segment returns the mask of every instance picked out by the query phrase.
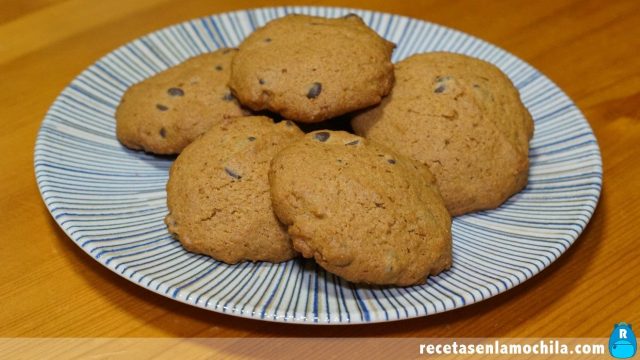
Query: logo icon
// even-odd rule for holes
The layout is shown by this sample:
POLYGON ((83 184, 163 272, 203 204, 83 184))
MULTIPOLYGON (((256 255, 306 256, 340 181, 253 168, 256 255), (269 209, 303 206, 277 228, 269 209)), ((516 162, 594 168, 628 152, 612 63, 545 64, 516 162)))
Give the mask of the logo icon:
POLYGON ((635 355, 637 348, 637 344, 635 336, 632 330, 631 324, 627 324, 623 322, 615 324, 609 340, 609 352, 614 358, 623 359, 629 358, 635 355))

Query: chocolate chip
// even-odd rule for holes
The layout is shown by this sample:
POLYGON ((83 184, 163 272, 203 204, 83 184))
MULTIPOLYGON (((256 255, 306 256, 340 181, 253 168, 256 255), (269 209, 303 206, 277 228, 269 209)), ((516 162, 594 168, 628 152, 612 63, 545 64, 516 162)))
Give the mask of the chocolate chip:
POLYGON ((222 71, 223 69, 222 65, 216 65, 215 68, 217 71, 222 71))
POLYGON ((443 85, 441 85, 437 87, 434 91, 436 93, 441 93, 445 90, 445 86, 443 85))
POLYGON ((347 145, 355 145, 359 144, 359 140, 356 140, 352 141, 348 143, 344 144, 347 145))
POLYGON ((227 174, 231 177, 237 180, 240 180, 241 178, 241 176, 236 173, 232 170, 226 167, 224 169, 227 174))
POLYGON ((184 96, 184 91, 180 88, 176 87, 172 87, 167 90, 167 93, 171 96, 184 96))
POLYGON ((270 38, 266 38, 265 37, 264 42, 270 42, 273 40, 270 38))
POLYGON ((290 127, 294 125, 294 123, 290 120, 286 120, 285 124, 290 127))
POLYGON ((162 138, 166 138, 166 130, 163 126, 159 131, 159 133, 162 138))
POLYGON ((474 89, 475 88, 479 88, 480 86, 477 84, 473 84, 474 89))
POLYGON ((256 139, 256 137, 251 136, 247 138, 249 141, 255 141, 256 139))
POLYGON ((347 19, 348 18, 359 18, 359 16, 357 14, 353 13, 348 13, 348 14, 343 16, 343 18, 347 19))
POLYGON ((222 51, 222 54, 227 54, 233 50, 231 49, 226 49, 222 51))
POLYGON ((233 101, 235 99, 234 95, 230 92, 228 92, 223 95, 222 99, 226 101, 233 101))
POLYGON ((259 84, 264 85, 266 82, 264 79, 259 79, 259 84))
POLYGON ((315 139, 321 142, 325 142, 330 136, 329 132, 319 132, 314 135, 314 137, 315 139))
POLYGON ((394 159, 387 159, 387 162, 390 164, 395 164, 396 162, 396 160, 394 159))
POLYGON ((308 97, 306 98, 312 99, 318 97, 322 90, 322 84, 317 82, 315 83, 313 83, 311 87, 310 87, 306 96, 308 97))
POLYGON ((167 111, 169 108, 167 106, 160 104, 156 104, 156 108, 161 111, 167 111))

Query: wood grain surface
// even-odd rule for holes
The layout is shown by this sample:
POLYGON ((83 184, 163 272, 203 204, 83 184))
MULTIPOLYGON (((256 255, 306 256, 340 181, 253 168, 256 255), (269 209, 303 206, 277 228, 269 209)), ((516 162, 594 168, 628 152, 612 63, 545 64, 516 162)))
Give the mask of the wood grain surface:
POLYGON ((496 1, 307 1, 306 4, 360 7, 415 17, 455 28, 496 44, 538 68, 570 95, 587 117, 599 141, 604 161, 604 189, 597 209, 583 235, 561 258, 540 274, 516 288, 481 303, 434 316, 390 323, 347 326, 309 326, 280 324, 243 319, 202 310, 156 295, 122 278, 90 258, 65 235, 50 216, 39 195, 34 176, 33 152, 36 135, 45 112, 62 89, 83 69, 113 49, 148 32, 192 18, 237 9, 274 5, 284 1, 138 0, 134 1, 64 0, 3 0, 0 5, 0 262, 0 337, 170 337, 327 336, 473 337, 608 337, 614 323, 624 320, 640 327, 640 210, 640 1, 502 0, 496 1))

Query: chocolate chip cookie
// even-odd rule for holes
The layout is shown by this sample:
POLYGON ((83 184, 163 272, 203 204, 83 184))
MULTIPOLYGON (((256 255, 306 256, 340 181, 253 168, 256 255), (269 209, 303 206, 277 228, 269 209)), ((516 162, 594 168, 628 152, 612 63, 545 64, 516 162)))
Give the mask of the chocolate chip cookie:
POLYGON ((288 119, 306 123, 319 122, 355 110, 376 104, 389 92, 393 83, 393 67, 390 58, 395 45, 387 41, 365 25, 363 21, 355 15, 333 19, 302 15, 290 15, 272 21, 254 32, 243 41, 233 61, 229 85, 242 104, 254 110, 268 110, 279 113, 288 119))
POLYGON ((436 178, 439 189, 451 214, 458 215, 473 211, 498 207, 513 194, 518 192, 526 185, 528 176, 528 145, 533 133, 533 123, 532 118, 520 99, 518 92, 508 77, 492 64, 462 55, 438 52, 414 55, 396 64, 396 83, 390 95, 378 106, 360 114, 351 121, 355 133, 385 145, 428 166, 436 178))
POLYGON ((170 232, 174 234, 187 250, 208 255, 218 260, 231 264, 245 260, 279 262, 293 258, 296 254, 292 247, 285 228, 279 223, 272 209, 268 179, 269 164, 274 154, 288 144, 301 138, 303 134, 293 122, 285 121, 275 124, 271 119, 264 117, 241 117, 232 119, 225 123, 217 123, 207 132, 184 149, 172 166, 167 187, 167 201, 169 213, 165 220, 170 232))
POLYGON ((450 267, 452 259, 451 220, 427 167, 361 137, 344 132, 323 130, 309 133, 300 141, 288 145, 273 158, 269 174, 273 207, 278 217, 288 228, 294 248, 308 258, 313 257, 323 268, 352 282, 376 284, 391 284, 403 286, 425 283, 427 277, 450 267))
POLYGON ((215 52, 197 56, 134 85, 126 91, 116 112, 116 134, 120 142, 128 148, 159 154, 176 154, 213 125, 231 118, 248 114, 241 107, 227 86, 230 72, 230 63, 236 49, 222 49, 215 52))

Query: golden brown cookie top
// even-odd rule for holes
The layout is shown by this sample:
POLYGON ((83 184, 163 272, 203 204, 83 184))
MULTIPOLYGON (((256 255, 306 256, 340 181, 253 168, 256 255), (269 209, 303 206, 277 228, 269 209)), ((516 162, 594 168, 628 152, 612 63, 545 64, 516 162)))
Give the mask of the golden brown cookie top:
POLYGON ((280 113, 286 118, 303 122, 317 122, 378 103, 389 92, 393 82, 393 66, 390 59, 394 46, 365 25, 359 17, 353 16, 332 19, 302 15, 289 15, 270 22, 247 37, 240 46, 239 51, 233 60, 230 86, 242 104, 254 110, 269 110, 280 113))
POLYGON ((366 137, 384 144, 401 153, 428 165, 435 176, 440 190, 450 212, 455 215, 471 211, 497 207, 509 197, 526 185, 528 165, 528 143, 533 133, 533 121, 520 99, 518 92, 506 75, 493 65, 467 56, 449 53, 436 52, 414 55, 396 64, 396 84, 390 95, 378 106, 356 116, 352 122, 355 132, 366 137))
POLYGON ((451 265, 451 248, 450 217, 436 188, 429 180, 431 176, 427 167, 358 136, 349 133, 323 130, 306 134, 303 140, 291 144, 280 151, 272 161, 269 178, 274 209, 280 220, 287 225, 295 249, 307 257, 312 257, 327 270, 354 282, 405 285, 423 283, 429 274, 436 274, 451 265))
POLYGON ((180 64, 168 69, 132 86, 126 91, 116 112, 116 130, 118 139, 126 146, 133 149, 139 149, 158 154, 176 154, 214 124, 230 118, 244 115, 248 112, 243 110, 227 86, 229 77, 231 60, 237 49, 222 49, 215 52, 204 54, 191 58, 180 64))
POLYGON ((206 254, 227 263, 236 263, 244 260, 277 262, 287 260, 295 256, 285 230, 278 222, 272 210, 267 173, 271 159, 281 148, 302 137, 302 133, 293 122, 285 121, 275 124, 268 117, 237 117, 228 122, 215 125, 201 137, 185 148, 171 167, 167 190, 167 200, 170 213, 166 219, 168 227, 188 250, 206 254))

